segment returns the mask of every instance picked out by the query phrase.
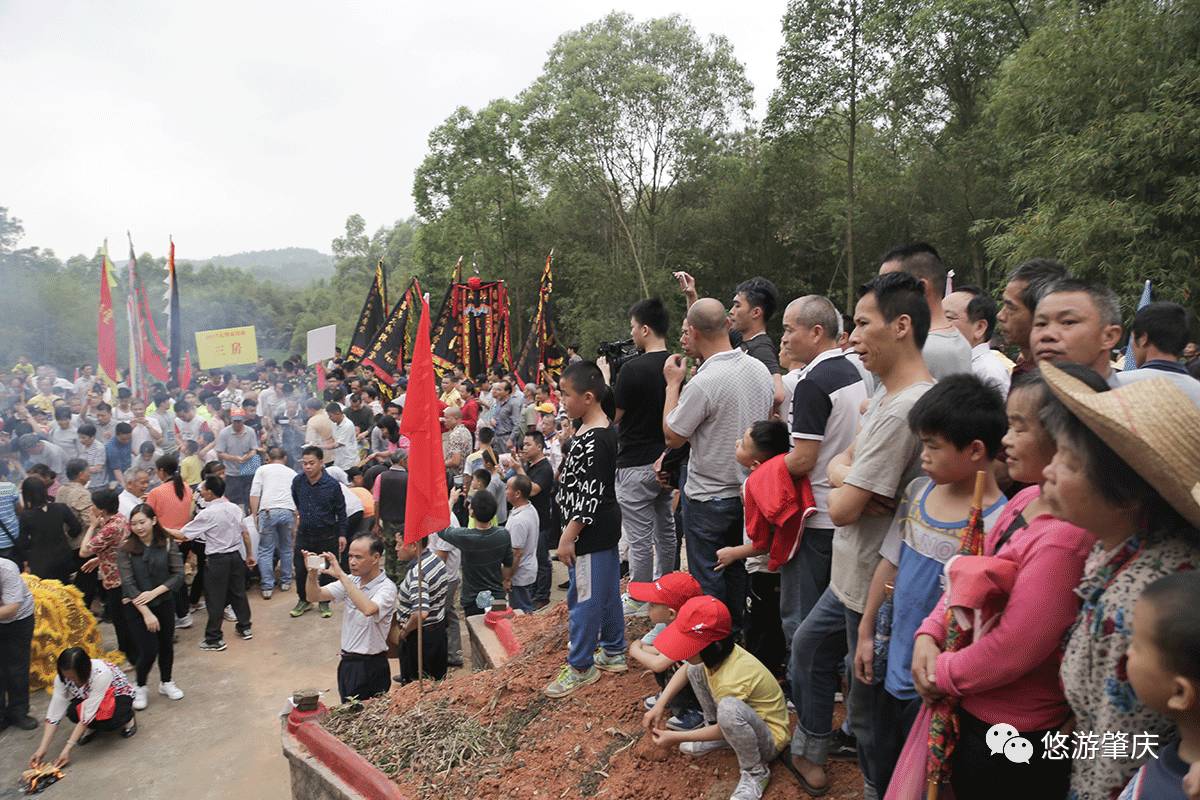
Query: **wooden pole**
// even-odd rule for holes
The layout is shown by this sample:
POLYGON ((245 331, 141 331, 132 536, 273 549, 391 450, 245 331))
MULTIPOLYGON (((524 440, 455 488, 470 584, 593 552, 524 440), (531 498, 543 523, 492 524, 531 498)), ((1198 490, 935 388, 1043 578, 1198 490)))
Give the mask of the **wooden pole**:
POLYGON ((927 800, 938 800, 939 790, 940 785, 936 780, 929 782, 927 794, 927 800))
MULTIPOLYGON (((423 622, 419 608, 412 612, 417 615, 418 624, 417 629, 417 652, 419 688, 419 694, 423 696, 424 690, 423 635, 423 622)), ((423 578, 422 557, 424 550, 423 540, 418 542, 417 567, 417 598, 419 603, 423 593, 423 578)))
POLYGON ((977 471, 972 503, 972 509, 978 509, 982 511, 983 505, 983 498, 986 486, 987 473, 982 470, 977 471))

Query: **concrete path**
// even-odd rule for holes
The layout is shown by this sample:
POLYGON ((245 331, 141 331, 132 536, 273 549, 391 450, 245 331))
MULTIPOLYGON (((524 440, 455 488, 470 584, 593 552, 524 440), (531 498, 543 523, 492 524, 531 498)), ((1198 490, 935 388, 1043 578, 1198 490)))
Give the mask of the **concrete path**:
MULTIPOLYGON (((329 691, 330 702, 337 703, 336 680, 341 614, 337 604, 332 619, 320 619, 315 610, 296 620, 287 615, 297 597, 293 590, 263 601, 257 591, 250 591, 254 638, 248 642, 236 637, 233 623, 223 623, 228 649, 217 654, 198 650, 204 622, 198 614, 196 626, 179 632, 173 678, 187 696, 176 703, 157 693, 157 669, 149 677, 150 706, 138 714, 139 732, 129 741, 113 735, 100 735, 85 747, 75 749, 64 780, 41 795, 49 800, 106 800, 110 798, 136 798, 140 800, 285 800, 291 796, 287 764, 280 751, 279 713, 292 690, 308 687, 329 691)), ((0 733, 0 798, 18 798, 17 781, 39 741, 41 731, 25 732, 11 727, 0 733)), ((33 717, 42 719, 50 696, 40 691, 33 699, 33 717)), ((69 727, 64 722, 48 754, 56 759, 69 727)), ((108 641, 112 639, 111 625, 100 628, 108 641)))
MULTIPOLYGON (((150 701, 147 709, 137 714, 139 732, 129 741, 114 735, 99 735, 87 746, 75 748, 64 780, 37 796, 51 800, 243 800, 291 800, 288 764, 281 751, 279 713, 293 690, 314 687, 327 693, 327 704, 337 704, 336 675, 340 640, 341 606, 335 603, 333 618, 321 619, 314 610, 296 620, 287 615, 296 600, 295 590, 263 600, 256 589, 250 591, 254 639, 248 642, 237 637, 232 622, 223 622, 228 649, 215 654, 197 649, 203 638, 204 612, 195 616, 196 626, 179 632, 173 677, 186 696, 176 703, 157 693, 157 669, 149 677, 150 701)), ((27 732, 11 727, 0 733, 0 800, 24 797, 18 789, 20 775, 40 740, 41 731, 27 732)), ((566 569, 555 561, 553 603, 566 598, 558 583, 566 580, 566 569)), ((32 716, 42 720, 50 695, 41 691, 32 698, 32 716)), ((47 755, 57 759, 69 725, 63 723, 47 755)), ((100 626, 108 647, 116 647, 111 625, 100 626)), ((463 630, 464 660, 470 665, 469 639, 463 630)))

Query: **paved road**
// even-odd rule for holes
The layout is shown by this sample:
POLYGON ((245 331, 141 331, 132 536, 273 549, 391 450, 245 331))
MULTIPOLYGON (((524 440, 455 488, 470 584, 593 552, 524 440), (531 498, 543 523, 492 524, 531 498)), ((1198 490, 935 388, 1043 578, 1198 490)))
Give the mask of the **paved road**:
MULTIPOLYGON (((291 796, 286 760, 281 756, 278 715, 292 689, 310 687, 328 690, 336 703, 336 672, 341 614, 337 605, 332 619, 320 619, 313 611, 297 620, 286 614, 295 601, 294 590, 265 601, 253 590, 251 596, 254 639, 246 642, 235 636, 232 623, 224 622, 228 649, 217 654, 198 650, 203 622, 181 632, 176 648, 175 681, 187 696, 175 703, 157 693, 157 670, 150 676, 150 705, 138 715, 139 733, 128 741, 112 735, 101 735, 83 748, 76 748, 65 779, 42 794, 48 800, 106 800, 110 798, 136 798, 140 800, 233 800, 253 797, 259 800, 285 800, 291 796)), ((25 732, 11 727, 0 733, 0 799, 21 796, 15 787, 41 732, 25 732)), ((42 691, 33 698, 33 716, 42 718, 49 696, 42 691)), ((66 734, 60 731, 49 754, 56 758, 66 734)), ((104 624, 102 631, 111 642, 112 627, 104 624)))

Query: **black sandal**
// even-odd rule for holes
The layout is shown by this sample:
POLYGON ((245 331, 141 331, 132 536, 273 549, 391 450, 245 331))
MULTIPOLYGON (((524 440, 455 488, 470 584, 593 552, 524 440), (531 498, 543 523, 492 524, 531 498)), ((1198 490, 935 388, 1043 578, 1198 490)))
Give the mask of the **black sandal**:
POLYGON ((120 732, 120 736, 127 739, 133 737, 137 732, 137 725, 136 718, 134 718, 131 727, 124 728, 120 732))
POLYGON ((788 748, 786 748, 774 759, 781 763, 798 781, 805 792, 812 797, 822 797, 830 792, 831 785, 828 781, 824 786, 817 787, 808 782, 799 771, 792 762, 790 753, 788 748))
POLYGON ((88 727, 76 742, 76 746, 84 746, 90 742, 95 736, 95 731, 89 728, 88 727))

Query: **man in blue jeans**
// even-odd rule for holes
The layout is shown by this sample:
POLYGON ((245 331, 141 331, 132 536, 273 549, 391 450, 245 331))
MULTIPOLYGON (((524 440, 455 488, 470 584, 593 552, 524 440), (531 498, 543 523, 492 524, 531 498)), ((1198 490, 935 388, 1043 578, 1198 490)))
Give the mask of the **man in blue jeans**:
POLYGON ((268 452, 269 462, 255 470, 251 486, 249 502, 251 513, 255 518, 260 537, 257 555, 262 597, 267 600, 272 597, 275 585, 274 559, 278 557, 280 565, 280 590, 290 590, 293 577, 293 537, 296 527, 297 513, 290 486, 298 473, 286 465, 287 454, 281 447, 272 447, 268 452))
MULTIPOLYGON (((915 402, 934 384, 920 352, 929 329, 930 316, 921 280, 906 272, 881 275, 863 287, 854 315, 856 326, 850 340, 866 368, 876 375, 883 389, 872 397, 851 448, 831 459, 827 472, 829 482, 828 513, 834 528, 830 584, 795 631, 788 670, 798 720, 791 746, 793 762, 805 790, 812 794, 825 794, 829 785, 825 767, 832 741, 833 698, 842 661, 856 648, 858 628, 883 540, 893 520, 896 498, 920 471, 921 442, 908 426, 908 414, 915 402)), ((880 784, 872 726, 875 694, 849 672, 849 723, 858 743, 858 760, 864 779, 864 798, 874 800, 887 789, 880 784)))
POLYGON ((746 573, 740 561, 723 570, 717 570, 716 550, 743 543, 743 511, 740 493, 746 473, 733 457, 737 442, 754 422, 769 418, 774 402, 774 379, 764 363, 731 346, 724 306, 713 298, 703 298, 690 305, 683 327, 686 351, 704 360, 685 387, 683 383, 687 368, 682 356, 674 355, 666 360, 663 370, 667 385, 663 416, 663 430, 666 447, 677 448, 690 441, 691 452, 683 500, 683 526, 689 569, 706 593, 723 601, 730 610, 734 632, 741 631, 746 596, 746 573))

